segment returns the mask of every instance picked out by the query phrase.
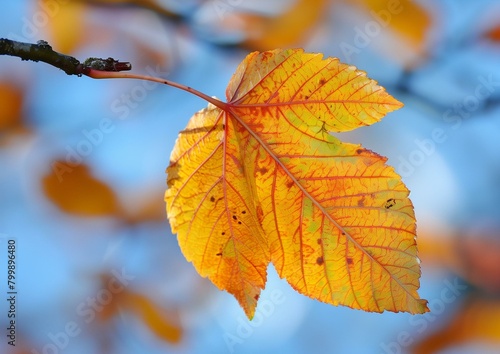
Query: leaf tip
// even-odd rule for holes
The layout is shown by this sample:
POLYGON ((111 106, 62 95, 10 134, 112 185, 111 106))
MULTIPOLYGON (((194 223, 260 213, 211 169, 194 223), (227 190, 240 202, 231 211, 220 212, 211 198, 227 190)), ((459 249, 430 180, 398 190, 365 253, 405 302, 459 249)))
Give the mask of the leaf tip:
POLYGON ((243 309, 249 321, 252 321, 255 315, 259 295, 257 295, 251 300, 255 300, 248 303, 244 304, 240 302, 240 305, 243 309))
POLYGON ((249 312, 245 311, 245 313, 249 321, 252 321, 255 314, 255 311, 249 312))
POLYGON ((402 102, 398 100, 393 97, 395 109, 393 110, 397 110, 404 107, 404 103, 402 103, 402 102))
POLYGON ((424 314, 428 312, 430 312, 430 310, 428 306, 428 301, 424 299, 420 299, 418 300, 419 308, 419 312, 415 313, 418 314, 424 314))

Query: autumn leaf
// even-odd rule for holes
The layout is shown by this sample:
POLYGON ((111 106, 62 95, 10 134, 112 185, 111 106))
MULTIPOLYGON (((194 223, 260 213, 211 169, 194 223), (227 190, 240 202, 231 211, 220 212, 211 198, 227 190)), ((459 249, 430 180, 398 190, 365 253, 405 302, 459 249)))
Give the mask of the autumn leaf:
POLYGON ((96 216, 111 216, 116 215, 119 211, 119 204, 116 196, 113 190, 103 182, 94 177, 88 167, 84 164, 72 165, 60 160, 52 162, 52 171, 43 177, 42 184, 45 195, 56 205, 63 211, 69 213, 87 217, 96 216))
POLYGON ((22 116, 23 96, 23 91, 19 88, 12 85, 4 82, 0 82, 0 132, 4 132, 12 129, 18 126, 21 126, 20 121, 22 116))
POLYGON ((164 212, 159 213, 164 204, 159 187, 151 184, 136 190, 130 191, 126 194, 117 194, 108 183, 97 178, 86 164, 73 164, 63 160, 52 161, 50 172, 43 176, 41 184, 46 197, 63 212, 82 217, 114 217, 130 225, 146 222, 157 222, 166 220, 164 212), (124 202, 124 199, 132 202, 124 202))
POLYGON ((423 354, 448 352, 452 352, 453 348, 463 347, 469 344, 479 343, 496 345, 500 344, 500 332, 498 328, 498 319, 500 315, 500 302, 498 298, 472 293, 465 300, 459 309, 451 318, 447 319, 447 323, 442 326, 435 332, 417 342, 410 348, 409 353, 416 354, 423 354))
POLYGON ((182 336, 182 329, 172 315, 158 306, 147 297, 137 293, 128 292, 124 298, 123 301, 127 308, 135 312, 155 335, 156 335, 161 339, 171 343, 179 343, 182 336))
POLYGON ((377 122, 388 112, 400 108, 401 104, 362 72, 333 58, 322 59, 322 54, 312 54, 296 49, 251 53, 238 67, 226 90, 227 104, 216 101, 194 115, 177 140, 168 169, 168 187, 165 196, 169 221, 187 260, 192 262, 199 273, 236 297, 249 318, 253 317, 259 296, 266 283, 266 270, 269 263, 273 263, 280 277, 285 278, 298 292, 323 302, 376 312, 388 311, 427 312, 426 301, 418 298, 420 270, 417 254, 415 218, 408 191, 392 167, 387 166, 385 158, 358 145, 345 143, 328 133, 347 131, 377 122))
POLYGON ((413 1, 409 0, 400 0, 396 2, 390 2, 383 0, 357 0, 357 2, 364 6, 374 14, 378 14, 378 16, 387 16, 386 20, 388 24, 393 30, 404 38, 416 49, 421 50, 423 46, 428 31, 432 22, 432 19, 424 7, 413 1))
POLYGON ((54 3, 50 0, 41 0, 38 4, 40 8, 39 11, 45 11, 45 9, 52 9, 53 15, 48 23, 47 30, 50 37, 50 42, 62 51, 68 53, 73 52, 78 49, 84 39, 86 27, 85 22, 85 17, 87 8, 85 4, 77 2, 69 2, 63 6, 55 5, 57 7, 53 9, 54 3), (71 31, 67 29, 71 27, 71 31))
POLYGON ((244 46, 254 49, 264 49, 297 44, 304 38, 319 21, 327 9, 326 0, 296 0, 284 13, 277 17, 267 17, 262 15, 250 14, 242 14, 241 17, 245 20, 246 26, 250 35, 243 43, 244 46))
MULTIPOLYGON (((148 297, 125 288, 119 292, 115 293, 111 301, 102 308, 97 317, 98 321, 109 328, 109 320, 119 315, 121 311, 126 311, 133 314, 144 323, 145 326, 160 339, 173 344, 177 344, 181 341, 183 334, 183 329, 179 322, 177 311, 170 309, 168 310, 158 305, 148 297)), ((107 274, 100 275, 101 281, 104 285, 108 284, 112 281, 113 277, 107 274)))
POLYGON ((0 82, 0 147, 4 146, 11 140, 10 138, 15 135, 29 132, 31 130, 23 123, 23 114, 24 92, 23 88, 8 82, 0 82))

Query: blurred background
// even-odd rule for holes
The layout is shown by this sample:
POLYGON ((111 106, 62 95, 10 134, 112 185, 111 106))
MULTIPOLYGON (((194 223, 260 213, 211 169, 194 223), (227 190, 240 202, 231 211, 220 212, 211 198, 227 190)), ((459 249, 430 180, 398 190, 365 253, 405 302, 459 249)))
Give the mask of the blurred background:
MULTIPOLYGON (((164 202, 165 172, 178 131, 184 128, 192 114, 207 105, 200 99, 170 87, 132 80, 95 80, 67 75, 52 66, 0 56, 0 270, 1 298, 7 298, 7 240, 17 240, 17 346, 7 345, 6 329, 1 331, 0 352, 13 354, 108 353, 500 353, 500 5, 497 1, 319 0, 180 0, 106 0, 80 1, 55 0, 15 1, 1 3, 0 36, 24 42, 48 41, 55 50, 83 60, 88 57, 111 57, 133 63, 133 72, 164 77, 223 99, 231 75, 249 51, 296 47, 337 57, 364 70, 406 105, 376 125, 340 135, 342 140, 359 143, 387 157, 409 187, 417 216, 419 254, 422 261, 421 296, 429 301, 430 313, 414 316, 402 313, 374 314, 323 304, 296 293, 269 267, 269 279, 253 321, 249 323, 235 299, 199 276, 182 255, 166 219, 164 202)), ((0 328, 9 327, 9 302, 0 302, 0 328)))

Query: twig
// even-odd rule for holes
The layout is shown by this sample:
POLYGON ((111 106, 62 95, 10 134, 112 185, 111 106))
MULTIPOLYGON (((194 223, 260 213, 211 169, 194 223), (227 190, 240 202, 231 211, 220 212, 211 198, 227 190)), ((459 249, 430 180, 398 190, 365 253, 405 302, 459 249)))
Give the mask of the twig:
POLYGON ((50 45, 45 41, 39 41, 35 44, 24 43, 2 38, 0 38, 0 55, 8 55, 20 57, 22 60, 41 61, 61 69, 69 75, 86 76, 96 79, 127 78, 132 79, 146 80, 164 84, 181 89, 197 96, 209 102, 222 109, 227 109, 227 103, 222 102, 188 86, 184 85, 161 78, 154 77, 130 73, 120 73, 124 71, 132 70, 130 62, 120 62, 112 58, 105 59, 95 58, 89 58, 82 63, 75 58, 54 51, 50 45))
POLYGON ((47 42, 42 40, 34 44, 19 42, 4 38, 0 38, 0 55, 7 55, 19 57, 23 60, 30 60, 36 62, 41 61, 63 70, 66 74, 79 76, 92 74, 92 70, 112 72, 131 70, 131 64, 128 62, 120 62, 112 58, 105 59, 97 58, 89 58, 82 63, 73 57, 56 52, 52 48, 47 42))

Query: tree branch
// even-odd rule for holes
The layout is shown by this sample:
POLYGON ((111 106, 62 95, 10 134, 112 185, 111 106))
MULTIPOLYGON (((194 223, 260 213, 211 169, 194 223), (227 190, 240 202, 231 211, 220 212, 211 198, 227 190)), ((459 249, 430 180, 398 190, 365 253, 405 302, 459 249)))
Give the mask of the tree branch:
POLYGON ((197 96, 205 100, 222 109, 227 109, 227 103, 222 102, 188 86, 180 84, 161 78, 129 73, 121 73, 121 71, 126 71, 131 70, 131 64, 128 62, 120 62, 112 58, 105 59, 95 58, 89 58, 82 63, 73 57, 69 56, 53 51, 52 47, 45 41, 39 41, 35 44, 24 43, 2 38, 0 38, 0 55, 7 55, 20 57, 22 60, 41 61, 61 69, 69 75, 86 76, 96 79, 126 78, 144 80, 160 83, 181 89, 197 96))
POLYGON ((120 62, 112 58, 105 59, 97 58, 88 58, 82 63, 73 57, 56 52, 52 48, 46 41, 39 41, 35 44, 19 42, 3 38, 0 38, 0 55, 7 55, 19 57, 22 60, 30 60, 36 62, 41 61, 63 70, 66 74, 79 76, 91 74, 94 70, 101 71, 114 72, 131 70, 131 64, 128 62, 120 62))

